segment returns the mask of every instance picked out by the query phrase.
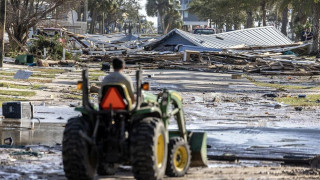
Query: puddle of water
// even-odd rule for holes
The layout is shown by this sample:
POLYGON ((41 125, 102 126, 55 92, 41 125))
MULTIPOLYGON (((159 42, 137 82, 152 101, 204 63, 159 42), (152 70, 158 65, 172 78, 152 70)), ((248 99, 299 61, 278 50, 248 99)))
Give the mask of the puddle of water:
POLYGON ((66 123, 69 118, 80 115, 80 113, 75 111, 74 112, 74 108, 67 106, 52 107, 44 106, 35 106, 34 112, 34 116, 35 118, 39 118, 41 122, 50 123, 66 123))
POLYGON ((22 145, 39 144, 51 146, 57 144, 57 143, 61 144, 63 135, 64 128, 64 124, 60 124, 56 123, 55 124, 47 123, 38 124, 37 121, 34 125, 34 130, 30 129, 32 125, 32 121, 28 120, 24 120, 22 121, 24 122, 19 125, 15 123, 14 125, 10 122, 1 122, 0 125, 1 125, 0 130, 0 141, 3 146, 4 142, 4 139, 11 137, 13 140, 13 145, 22 145))
POLYGON ((14 145, 23 145, 38 144, 47 145, 51 146, 57 144, 61 144, 63 135, 64 128, 65 124, 69 118, 80 115, 73 110, 75 109, 67 106, 57 107, 35 106, 35 110, 34 117, 38 119, 31 120, 23 119, 22 120, 6 119, 0 122, 0 144, 4 144, 4 139, 12 137, 14 145))

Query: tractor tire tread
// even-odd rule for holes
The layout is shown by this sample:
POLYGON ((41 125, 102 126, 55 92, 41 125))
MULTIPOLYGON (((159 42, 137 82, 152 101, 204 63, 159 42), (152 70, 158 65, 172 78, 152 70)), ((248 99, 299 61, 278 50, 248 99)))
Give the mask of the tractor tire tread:
POLYGON ((157 158, 153 155, 157 152, 156 151, 153 138, 157 135, 156 128, 163 122, 157 118, 146 118, 142 120, 136 125, 133 131, 131 151, 132 153, 132 170, 135 178, 139 180, 156 180, 161 178, 157 173, 157 168, 154 164, 157 158))
POLYGON ((190 147, 187 142, 185 142, 183 138, 179 137, 172 137, 174 138, 170 138, 168 148, 168 155, 166 171, 166 175, 170 177, 180 177, 184 176, 187 172, 190 166, 191 160, 191 152, 190 147), (187 152, 188 158, 186 167, 182 170, 184 171, 177 171, 173 162, 175 151, 179 146, 185 146, 187 150, 187 152))
POLYGON ((88 172, 88 165, 85 159, 87 155, 85 150, 87 149, 87 145, 85 141, 80 137, 79 131, 81 130, 87 132, 88 128, 85 123, 85 119, 81 117, 70 118, 66 125, 63 136, 62 148, 63 164, 66 177, 70 180, 93 180, 95 172, 88 172))

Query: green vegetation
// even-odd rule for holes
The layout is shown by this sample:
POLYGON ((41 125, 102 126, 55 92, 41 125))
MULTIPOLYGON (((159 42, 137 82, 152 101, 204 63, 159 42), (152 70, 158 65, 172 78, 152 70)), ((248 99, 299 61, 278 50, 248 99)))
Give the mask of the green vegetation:
POLYGON ((8 82, 8 80, 12 81, 16 80, 12 77, 6 77, 0 76, 0 80, 7 80, 8 82))
MULTIPOLYGON (((55 78, 55 74, 57 73, 51 73, 56 71, 52 71, 47 74, 44 74, 47 73, 48 72, 42 71, 44 72, 45 72, 45 73, 36 73, 32 74, 31 77, 46 78, 51 78, 51 79, 55 78)), ((5 76, 13 76, 17 73, 15 72, 8 72, 2 71, 1 73, 0 71, 0 75, 5 76)), ((60 72, 62 71, 58 71, 56 72, 60 72)))
POLYGON ((35 68, 31 70, 33 71, 37 71, 42 72, 46 74, 61 74, 67 71, 63 70, 65 69, 57 69, 43 68, 35 68))
POLYGON ((300 90, 298 89, 304 90, 302 89, 306 90, 308 89, 311 90, 319 90, 320 88, 320 87, 303 86, 293 85, 287 85, 276 83, 257 82, 257 81, 252 78, 247 76, 248 81, 249 80, 257 86, 264 87, 268 87, 278 89, 282 89, 286 90, 291 89, 300 90))
MULTIPOLYGON (((169 31, 175 28, 181 28, 183 24, 183 23, 181 19, 181 15, 177 9, 181 9, 178 3, 175 2, 177 1, 171 0, 147 0, 146 8, 147 14, 148 16, 152 16, 154 17, 159 16, 160 20, 161 18, 160 25, 162 33, 165 34, 169 31)), ((205 7, 204 5, 203 8, 205 7)))
POLYGON ((34 83, 32 82, 41 83, 51 83, 52 81, 52 79, 41 79, 31 78, 33 79, 24 80, 27 82, 34 83))
POLYGON ((257 82, 253 82, 256 86, 267 87, 278 89, 313 89, 313 87, 303 86, 289 85, 277 84, 269 83, 257 82))
POLYGON ((16 96, 27 96, 31 97, 36 95, 36 92, 30 91, 15 91, 9 90, 11 91, 7 90, 0 90, 0 95, 16 96))
POLYGON ((16 98, 4 96, 0 96, 0 105, 1 107, 3 102, 18 101, 28 101, 28 99, 22 98, 16 98))
POLYGON ((0 83, 0 87, 6 87, 18 89, 42 89, 47 87, 39 84, 33 84, 31 88, 31 85, 22 85, 10 83, 2 83, 4 82, 0 83))
POLYGON ((13 72, 9 72, 1 71, 0 74, 2 76, 13 76, 17 73, 13 72))
MULTIPOLYGON (((215 25, 218 32, 236 30, 240 30, 243 25, 246 28, 252 28, 257 26, 253 23, 258 21, 258 27, 266 26, 269 24, 282 24, 281 28, 281 32, 286 35, 288 34, 288 27, 289 23, 295 37, 295 40, 299 40, 302 31, 312 26, 312 32, 319 31, 320 17, 319 19, 320 5, 320 0, 312 0, 308 1, 304 0, 193 0, 190 4, 189 12, 197 15, 200 19, 209 20, 211 25, 215 25), (290 9, 291 13, 288 13, 290 9)), ((314 45, 311 54, 318 54, 319 50, 319 34, 314 32, 313 40, 314 45)))
POLYGON ((275 98, 276 101, 285 103, 286 104, 294 106, 320 106, 320 103, 317 102, 320 102, 320 94, 310 94, 309 96, 308 94, 306 98, 291 97, 275 98))
POLYGON ((28 1, 22 1, 7 1, 6 20, 6 27, 9 37, 10 47, 12 51, 20 52, 26 44, 28 40, 29 32, 30 29, 37 26, 38 23, 42 21, 42 17, 46 17, 54 12, 59 14, 56 16, 60 16, 63 14, 72 10, 76 8, 82 2, 74 0, 58 0, 50 1, 46 0, 28 1), (62 11, 56 12, 57 9, 64 9, 62 11))
POLYGON ((106 74, 101 74, 103 73, 97 74, 92 74, 94 73, 90 74, 89 75, 89 80, 94 81, 98 81, 100 76, 106 76, 106 74))
MULTIPOLYGON (((44 54, 44 48, 48 49, 47 50, 47 55, 51 57, 52 59, 57 60, 57 59, 61 60, 62 58, 62 57, 64 46, 61 42, 60 39, 59 35, 55 35, 53 38, 49 37, 44 37, 46 36, 39 35, 37 39, 32 40, 32 44, 29 48, 29 50, 32 54, 40 56, 44 54)), ((65 51, 66 59, 71 59, 72 57, 72 56, 69 52, 65 51)))
POLYGON ((31 77, 43 78, 54 79, 55 77, 55 75, 53 74, 32 74, 31 77))
MULTIPOLYGON (((33 79, 24 80, 25 82, 29 82, 33 83, 31 82, 44 83, 51 83, 52 81, 52 79, 41 79, 31 78, 33 79)), ((0 80, 5 80, 9 81, 7 80, 14 81, 20 81, 18 80, 17 80, 12 77, 1 77, 0 75, 0 80)))
MULTIPOLYGON (((140 19, 139 14, 139 9, 141 8, 139 3, 138 0, 88 0, 88 10, 92 13, 90 14, 91 20, 89 31, 89 33, 92 34, 96 33, 96 25, 101 21, 105 21, 105 26, 109 26, 115 22, 118 22, 122 24, 125 30, 129 29, 129 25, 130 25, 130 29, 132 29, 134 24, 138 23, 140 19), (101 16, 101 15, 105 14, 105 17, 101 16), (129 23, 127 22, 130 21, 129 23)), ((113 31, 111 27, 111 31, 113 31)))
POLYGON ((64 99, 80 100, 82 99, 82 96, 80 95, 64 94, 66 95, 62 95, 61 98, 64 99))
POLYGON ((100 73, 103 72, 99 69, 89 69, 89 74, 92 72, 100 73))

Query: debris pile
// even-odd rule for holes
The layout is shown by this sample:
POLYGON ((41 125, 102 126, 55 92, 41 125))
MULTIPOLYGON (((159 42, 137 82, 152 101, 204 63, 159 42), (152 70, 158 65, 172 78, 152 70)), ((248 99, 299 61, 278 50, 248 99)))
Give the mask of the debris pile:
POLYGON ((260 73, 266 75, 308 75, 320 75, 320 64, 317 60, 309 58, 299 57, 295 55, 284 55, 284 53, 278 53, 266 52, 262 53, 252 52, 234 52, 230 51, 228 52, 218 52, 204 53, 202 54, 203 58, 211 63, 211 65, 219 66, 219 65, 231 67, 231 69, 238 70, 242 70, 248 73, 260 73))
MULTIPOLYGON (((304 75, 308 76, 320 74, 320 64, 317 59, 306 58, 302 55, 307 54, 310 44, 295 43, 284 36, 275 27, 264 27, 262 28, 255 28, 236 31, 212 35, 196 35, 179 30, 174 30, 161 37, 142 37, 134 35, 126 35, 121 33, 108 35, 91 35, 87 34, 81 35, 68 32, 64 33, 67 38, 64 46, 60 45, 57 51, 52 47, 48 48, 44 48, 43 42, 51 41, 45 37, 39 36, 39 40, 32 40, 33 44, 30 47, 36 47, 38 54, 30 55, 36 59, 35 63, 32 61, 28 62, 29 55, 26 55, 18 56, 16 60, 7 60, 6 62, 11 63, 26 64, 30 66, 38 65, 43 67, 56 66, 87 66, 92 62, 111 62, 114 57, 118 57, 122 58, 129 64, 143 64, 144 68, 177 69, 191 70, 213 72, 231 72, 260 73, 266 75, 304 75), (263 41, 258 40, 262 36, 268 38, 263 41), (243 36, 243 32, 248 33, 243 36), (60 57, 55 59, 52 57, 60 57), (49 55, 54 50, 53 54, 49 55)), ((56 40, 56 44, 59 44, 61 37, 56 40)))

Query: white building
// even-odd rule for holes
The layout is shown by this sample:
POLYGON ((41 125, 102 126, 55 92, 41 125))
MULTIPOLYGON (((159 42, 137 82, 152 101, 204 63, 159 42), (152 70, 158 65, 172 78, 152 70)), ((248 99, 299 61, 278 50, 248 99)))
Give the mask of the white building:
POLYGON ((201 27, 203 28, 208 26, 208 20, 201 20, 196 16, 195 15, 190 13, 189 10, 189 5, 192 0, 180 0, 180 7, 179 12, 180 10, 181 15, 183 18, 184 25, 183 29, 187 31, 191 31, 196 28, 201 27))

